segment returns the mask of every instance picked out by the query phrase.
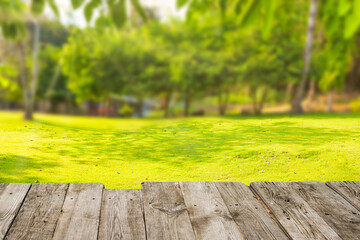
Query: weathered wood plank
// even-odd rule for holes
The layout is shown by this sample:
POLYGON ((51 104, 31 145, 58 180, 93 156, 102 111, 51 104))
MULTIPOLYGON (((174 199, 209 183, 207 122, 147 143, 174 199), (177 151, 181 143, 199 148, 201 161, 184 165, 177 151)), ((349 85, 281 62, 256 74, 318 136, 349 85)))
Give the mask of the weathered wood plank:
POLYGON ((360 211, 360 182, 352 182, 346 181, 344 182, 327 182, 326 184, 338 193, 360 211))
POLYGON ((0 240, 4 239, 5 236, 10 226, 19 210, 22 203, 23 203, 24 199, 30 188, 31 184, 24 184, 4 183, 0 183, 0 240))
POLYGON ((242 183, 237 182, 229 183, 221 182, 223 183, 216 183, 216 186, 220 193, 230 213, 234 220, 240 228, 245 239, 266 239, 271 240, 289 239, 276 222, 272 219, 270 215, 258 200, 249 187, 242 183))
POLYGON ((144 222, 142 209, 141 194, 141 190, 104 190, 103 195, 99 233, 99 240, 111 240, 115 239, 122 240, 144 240, 146 239, 144 222))
POLYGON ((290 188, 288 183, 280 183, 258 182, 250 185, 260 197, 274 216, 293 239, 341 239, 338 235, 312 207, 292 189, 290 188))
POLYGON ((77 239, 96 240, 98 236, 98 232, 100 217, 101 204, 102 198, 103 184, 99 183, 71 183, 67 192, 63 206, 61 215, 57 223, 53 238, 55 240, 75 240, 77 239))
POLYGON ((298 183, 290 183, 286 184, 289 191, 294 191, 306 201, 310 206, 313 209, 332 227, 342 239, 347 239, 351 240, 356 239, 360 239, 360 212, 346 200, 338 194, 328 187, 322 182, 300 182, 298 183))
POLYGON ((195 236, 184 201, 180 187, 178 183, 153 183, 147 182, 142 184, 142 193, 147 239, 151 240, 174 239, 195 240, 195 236))
POLYGON ((214 183, 210 182, 182 182, 180 184, 184 199, 197 239, 229 239, 227 240, 235 239, 237 240, 244 239, 238 227, 234 221, 227 207, 214 183))
POLYGON ((61 208, 64 201, 65 195, 69 184, 33 184, 29 192, 26 197, 22 206, 5 238, 8 240, 42 240, 51 239, 55 230, 56 224, 61 212, 61 208))

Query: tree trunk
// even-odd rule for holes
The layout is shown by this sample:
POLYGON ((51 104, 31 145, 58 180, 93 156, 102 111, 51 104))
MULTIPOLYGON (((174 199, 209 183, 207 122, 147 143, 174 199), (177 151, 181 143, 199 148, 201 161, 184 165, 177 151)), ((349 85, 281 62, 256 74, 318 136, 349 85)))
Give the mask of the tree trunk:
POLYGON ((334 90, 332 89, 331 89, 328 94, 327 108, 328 112, 333 112, 333 107, 332 109, 333 101, 333 94, 334 90))
POLYGON ((292 98, 294 91, 294 84, 295 83, 291 82, 287 84, 286 91, 286 99, 288 99, 292 100, 292 98))
POLYGON ((59 105, 55 102, 50 102, 50 112, 53 113, 57 113, 57 107, 58 109, 57 105, 59 105))
POLYGON ((218 104, 219 114, 222 115, 223 115, 222 102, 222 96, 221 89, 218 94, 218 104))
POLYGON ((220 105, 219 110, 219 114, 222 116, 224 116, 226 112, 226 105, 220 105))
POLYGON ((256 114, 261 114, 262 112, 263 107, 266 100, 269 89, 268 87, 265 87, 262 93, 260 101, 257 101, 257 97, 256 94, 257 92, 255 87, 251 87, 250 92, 251 95, 253 100, 253 112, 256 114))
POLYGON ((169 109, 172 93, 172 91, 168 91, 166 94, 165 98, 164 107, 164 117, 167 118, 169 117, 169 109))
POLYGON ((268 87, 266 87, 263 92, 261 99, 259 103, 258 109, 258 113, 256 114, 261 114, 264 106, 264 104, 266 100, 268 93, 268 87))
MULTIPOLYGON (((352 58, 352 62, 351 66, 350 71, 347 76, 345 84, 345 89, 347 93, 351 93, 357 91, 355 90, 359 90, 360 82, 360 57, 357 55, 359 54, 353 54, 352 58)), ((358 45, 358 48, 360 48, 360 42, 358 45)))
POLYGON ((218 101, 219 107, 219 113, 221 116, 225 115, 227 107, 229 96, 229 90, 227 90, 223 93, 219 92, 218 99, 219 103, 218 101))
POLYGON ((307 99, 311 102, 315 99, 316 85, 315 81, 313 80, 311 80, 310 83, 309 90, 307 95, 307 99))
POLYGON ((32 112, 32 107, 30 103, 31 102, 30 97, 30 90, 28 85, 28 81, 26 68, 25 57, 25 51, 24 46, 22 42, 17 42, 17 46, 19 53, 19 63, 22 86, 22 89, 24 105, 24 117, 22 117, 26 120, 31 120, 33 119, 32 112))
POLYGON ((252 97, 253 103, 253 111, 256 115, 258 111, 257 109, 257 105, 256 92, 256 88, 254 87, 250 87, 250 96, 252 97))
POLYGON ((316 17, 317 9, 317 0, 310 0, 310 11, 309 15, 307 32, 307 36, 304 54, 304 67, 299 87, 295 98, 292 107, 292 113, 296 114, 300 114, 303 113, 302 103, 302 99, 304 94, 306 83, 308 77, 310 65, 310 62, 312 46, 314 31, 316 17))
POLYGON ((33 120, 33 110, 34 106, 37 87, 38 81, 38 73, 39 69, 37 64, 39 48, 40 34, 40 24, 36 19, 34 22, 35 30, 34 34, 33 57, 33 66, 31 88, 29 84, 26 71, 25 55, 25 51, 23 43, 19 42, 18 44, 19 56, 19 64, 20 68, 22 85, 23 89, 24 107, 24 120, 33 120))
POLYGON ((185 99, 185 103, 184 116, 186 117, 190 116, 189 115, 191 100, 190 91, 187 91, 185 99))
POLYGON ((144 103, 144 99, 142 98, 140 98, 138 102, 139 103, 138 108, 138 116, 139 118, 143 118, 143 113, 144 103))
POLYGON ((107 99, 106 102, 106 113, 107 117, 112 117, 112 102, 110 98, 109 97, 105 98, 107 99))
POLYGON ((33 106, 35 101, 36 94, 38 82, 38 75, 39 71, 38 60, 39 47, 40 35, 40 24, 38 20, 34 20, 35 31, 34 36, 33 55, 33 65, 32 78, 31 97, 31 103, 30 101, 31 106, 33 106))

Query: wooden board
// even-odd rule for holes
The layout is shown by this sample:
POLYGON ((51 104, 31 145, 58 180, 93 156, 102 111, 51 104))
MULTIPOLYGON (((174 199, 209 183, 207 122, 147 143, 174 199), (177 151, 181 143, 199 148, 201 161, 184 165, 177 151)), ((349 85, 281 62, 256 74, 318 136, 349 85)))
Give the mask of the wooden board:
POLYGON ((346 181, 344 182, 327 182, 326 184, 334 190, 349 202, 354 206, 360 211, 360 182, 352 182, 346 181))
POLYGON ((359 200, 360 182, 327 182, 265 183, 252 183, 251 188, 241 183, 183 182, 181 183, 142 183, 142 190, 104 190, 103 184, 90 183, 84 184, 66 184, 0 184, 0 240, 41 240, 46 239, 65 240, 82 239, 86 240, 129 239, 149 240, 178 239, 212 239, 263 239, 276 240, 297 239, 360 240, 360 219, 359 200))
POLYGON ((300 182, 298 183, 290 183, 286 184, 289 191, 294 191, 306 201, 312 209, 313 209, 327 222, 330 227, 336 231, 339 236, 343 239, 360 239, 360 212, 346 200, 338 194, 328 187, 322 182, 300 182))
POLYGON ((64 203, 62 207, 62 212, 57 224, 53 239, 56 240, 75 240, 77 239, 96 240, 98 236, 98 232, 102 197, 102 193, 104 186, 100 183, 73 183, 69 186, 64 203))
POLYGON ((61 208, 64 201, 65 195, 69 184, 33 184, 22 205, 5 239, 10 240, 41 240, 52 239, 56 224, 61 212, 61 208))
POLYGON ((246 239, 266 239, 271 240, 289 239, 279 226, 262 205, 250 189, 249 187, 242 183, 237 182, 231 183, 224 183, 216 183, 216 186, 220 193, 232 217, 240 228, 242 233, 246 239))
POLYGON ((225 203, 215 185, 215 183, 207 182, 192 182, 194 183, 186 182, 188 183, 183 182, 179 184, 183 193, 185 204, 189 213, 192 225, 196 235, 197 239, 209 239, 216 240, 229 239, 227 240, 235 239, 237 240, 244 239, 239 228, 234 221, 225 203))
POLYGON ((289 188, 289 183, 278 183, 260 182, 258 183, 252 183, 250 185, 259 196, 279 222, 293 239, 336 239, 340 240, 341 239, 338 235, 312 207, 291 188, 289 188))
POLYGON ((104 190, 101 212, 99 235, 99 240, 121 239, 122 240, 144 240, 146 239, 144 222, 142 209, 141 194, 141 190, 104 190))
POLYGON ((10 226, 19 210, 27 193, 28 193, 31 184, 26 184, 4 183, 0 183, 0 240, 4 239, 5 236, 8 231, 10 226))
POLYGON ((144 210, 147 239, 151 240, 172 239, 180 239, 195 240, 195 237, 184 201, 180 187, 178 183, 147 183, 142 183, 142 193, 144 210))

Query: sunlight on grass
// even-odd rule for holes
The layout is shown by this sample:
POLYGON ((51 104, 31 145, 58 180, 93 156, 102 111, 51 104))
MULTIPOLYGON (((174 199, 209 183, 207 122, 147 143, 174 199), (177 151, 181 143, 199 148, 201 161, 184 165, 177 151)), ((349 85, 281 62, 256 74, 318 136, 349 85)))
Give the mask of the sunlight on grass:
POLYGON ((139 188, 142 181, 240 181, 248 184, 254 181, 296 181, 315 180, 328 181, 343 180, 360 181, 360 115, 345 114, 341 115, 309 115, 301 117, 290 117, 285 115, 256 117, 213 117, 178 119, 155 119, 133 120, 61 116, 44 115, 38 114, 34 122, 22 122, 20 113, 0 112, 0 182, 103 182, 106 188, 139 188))

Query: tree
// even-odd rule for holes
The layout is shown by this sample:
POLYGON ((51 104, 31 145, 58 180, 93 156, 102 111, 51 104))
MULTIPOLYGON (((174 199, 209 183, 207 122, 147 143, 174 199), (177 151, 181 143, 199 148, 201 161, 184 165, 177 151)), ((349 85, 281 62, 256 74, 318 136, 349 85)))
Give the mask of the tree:
MULTIPOLYGON (((247 58, 242 60, 244 61, 237 64, 241 65, 244 64, 243 69, 244 76, 251 80, 250 88, 253 101, 256 102, 257 91, 258 85, 264 91, 259 104, 254 104, 254 112, 261 112, 268 90, 278 82, 282 85, 283 81, 275 78, 281 76, 284 80, 284 75, 279 73, 284 70, 290 75, 286 79, 292 78, 293 73, 277 65, 276 59, 270 58, 267 54, 272 51, 281 51, 280 47, 287 47, 294 42, 299 41, 299 33, 292 29, 298 29, 302 22, 301 18, 303 9, 303 2, 295 1, 291 2, 279 0, 270 1, 262 0, 257 1, 251 0, 228 1, 224 0, 212 1, 203 0, 201 1, 190 0, 186 1, 178 1, 178 6, 182 7, 188 3, 189 13, 187 18, 189 23, 203 19, 210 13, 213 18, 215 13, 217 21, 212 21, 213 25, 218 27, 220 34, 218 41, 222 47, 216 50, 225 49, 229 46, 229 42, 224 42, 224 37, 230 33, 236 35, 244 35, 250 38, 254 38, 258 39, 259 45, 253 44, 252 49, 260 48, 260 52, 254 53, 256 57, 248 53, 247 58), (274 39, 285 38, 291 44, 284 44, 274 39), (263 41, 267 41, 268 45, 262 46, 263 41), (261 64, 271 64, 271 66, 261 66, 261 64), (275 10, 278 17, 275 19, 275 10), (277 49, 275 44, 280 44, 277 49), (266 83, 267 88, 261 83, 266 83), (214 9, 220 9, 216 13, 214 9), (269 50, 265 49, 270 45, 269 50), (296 22, 293 20, 295 15, 296 22), (276 79, 270 79, 271 76, 276 79), (291 31, 292 35, 288 34, 291 31), (252 59, 258 59, 253 61, 252 59), (273 67, 276 66, 280 68, 273 67)), ((285 65, 290 64, 282 54, 280 61, 286 61, 285 65)), ((219 98, 219 106, 223 100, 220 93, 219 98)), ((224 111, 220 106, 220 113, 224 111)), ((231 39, 237 39, 233 35, 231 39)), ((295 59, 291 58, 292 62, 295 59)), ((221 73, 226 75, 226 72, 221 73)))
MULTIPOLYGON (((0 18, 0 24, 4 37, 15 42, 19 53, 19 63, 23 94, 24 108, 24 119, 29 120, 33 119, 33 109, 37 90, 39 70, 38 62, 40 34, 41 32, 40 16, 43 12, 46 4, 50 6, 54 14, 58 16, 59 12, 54 0, 32 0, 30 4, 31 13, 30 18, 34 27, 33 36, 33 46, 32 71, 27 70, 26 57, 26 47, 24 41, 26 34, 25 23, 24 19, 26 6, 21 0, 6 0, 0 2, 0 9, 4 17, 0 18), (29 72, 31 72, 31 78, 27 77, 29 72)), ((126 22, 126 0, 108 0, 102 10, 102 14, 106 10, 111 17, 112 22, 116 27, 121 28, 126 22)), ((84 9, 85 18, 89 21, 91 20, 94 10, 101 6, 102 2, 101 0, 91 0, 86 5, 84 9)), ((130 0, 132 6, 137 11, 144 21, 146 21, 147 17, 138 0, 130 0)), ((80 7, 85 1, 83 0, 72 0, 71 2, 74 8, 75 9, 80 7)))
MULTIPOLYGON (((189 10, 188 15, 188 19, 192 19, 199 18, 198 15, 211 11, 216 7, 224 13, 221 17, 230 21, 235 22, 235 26, 245 31, 250 31, 256 29, 261 31, 264 38, 269 37, 274 26, 278 26, 280 21, 286 24, 283 13, 286 10, 285 14, 289 15, 297 10, 302 8, 301 5, 305 6, 310 5, 309 17, 306 43, 304 48, 303 65, 303 70, 295 96, 292 103, 292 113, 301 113, 303 110, 301 104, 309 73, 311 67, 310 63, 311 57, 313 37, 315 29, 316 11, 319 7, 320 16, 317 22, 324 26, 324 30, 329 44, 332 45, 332 41, 339 43, 339 41, 347 42, 345 45, 350 42, 354 43, 354 39, 360 28, 360 17, 359 12, 360 4, 360 0, 345 0, 343 1, 329 0, 320 1, 318 6, 317 0, 301 1, 291 1, 275 0, 271 1, 263 0, 243 0, 233 1, 219 0, 215 1, 205 0, 178 0, 178 8, 188 5, 189 10), (284 8, 284 5, 292 5, 293 8, 284 8), (334 36, 339 33, 343 36, 334 36)), ((334 69, 333 63, 328 67, 334 69)), ((356 54, 352 57, 356 60, 357 56, 356 54)), ((354 72, 358 68, 354 67, 354 72)), ((332 79, 337 79, 340 75, 332 79)), ((336 76, 332 73, 331 76, 336 76)))
POLYGON ((292 113, 299 114, 303 113, 302 102, 303 97, 305 89, 307 79, 308 79, 310 64, 313 39, 315 27, 315 23, 317 10, 317 0, 310 0, 311 4, 310 5, 310 10, 308 24, 307 35, 304 53, 304 67, 299 87, 294 100, 292 107, 292 113))
POLYGON ((70 33, 70 30, 56 21, 43 21, 42 26, 42 37, 40 43, 41 47, 39 53, 40 64, 39 75, 39 82, 37 98, 50 103, 50 110, 55 112, 57 104, 62 103, 67 103, 68 108, 72 99, 72 94, 67 87, 67 77, 62 74, 61 69, 64 62, 64 50, 62 50, 62 46, 66 43, 70 33))
POLYGON ((0 64, 0 102, 2 102, 1 100, 6 101, 16 101, 20 99, 21 99, 21 90, 19 87, 19 85, 16 80, 17 80, 18 70, 14 65, 10 63, 5 63, 7 64, 1 63, 3 64, 0 64))
POLYGON ((347 78, 356 78, 359 76, 357 70, 360 64, 357 60, 358 59, 360 46, 358 44, 360 37, 360 15, 358 10, 360 6, 360 1, 356 0, 335 1, 327 0, 320 2, 319 15, 319 21, 320 26, 319 30, 323 35, 323 46, 318 52, 316 57, 322 58, 322 67, 318 66, 319 70, 315 69, 312 71, 317 72, 321 71, 321 75, 318 78, 319 87, 323 91, 328 92, 328 111, 332 111, 332 95, 334 91, 343 89, 347 78))
POLYGON ((15 0, 13 1, 3 1, 1 7, 5 10, 10 11, 9 18, 5 19, 1 19, 1 24, 2 32, 5 37, 14 41, 19 53, 19 61, 20 73, 22 84, 24 107, 24 119, 29 120, 33 118, 32 114, 38 82, 38 59, 40 35, 40 21, 39 16, 43 11, 46 3, 48 3, 56 15, 58 12, 53 0, 41 1, 43 0, 33 0, 31 3, 31 13, 30 20, 33 24, 34 28, 33 35, 33 52, 31 78, 28 77, 28 71, 26 63, 26 47, 24 41, 26 29, 25 26, 25 21, 21 18, 24 13, 25 5, 20 0, 15 0))

